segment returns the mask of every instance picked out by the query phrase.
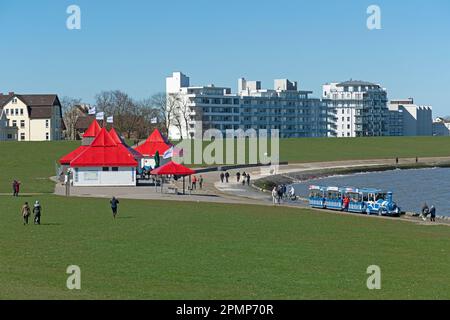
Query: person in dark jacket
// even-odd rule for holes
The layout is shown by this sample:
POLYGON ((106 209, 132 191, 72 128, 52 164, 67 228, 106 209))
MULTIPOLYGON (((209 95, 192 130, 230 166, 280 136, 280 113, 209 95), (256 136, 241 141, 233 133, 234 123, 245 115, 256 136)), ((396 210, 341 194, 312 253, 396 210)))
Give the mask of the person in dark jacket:
POLYGON ((229 179, 230 175, 227 171, 225 174, 225 177, 226 183, 229 183, 229 179))
POLYGON ((430 220, 431 222, 435 222, 436 214, 436 209, 434 205, 433 204, 430 208, 430 220))
POLYGON ((250 184, 251 177, 250 174, 247 174, 246 180, 247 182, 248 187, 250 184))
POLYGON ((41 218, 42 208, 38 200, 37 199, 34 205, 33 211, 34 217, 34 224, 36 225, 40 225, 41 221, 41 218))
POLYGON ((236 175, 237 183, 241 182, 240 181, 241 176, 240 172, 237 172, 236 175))
POLYGON ((225 176, 223 172, 221 173, 220 174, 220 178, 222 184, 224 181, 225 176))
POLYGON ((427 204, 428 203, 424 203, 422 207, 421 213, 421 217, 423 221, 426 221, 427 217, 428 216, 430 212, 428 211, 430 210, 427 204))
POLYGON ((110 200, 110 202, 113 215, 114 220, 116 217, 118 208, 119 200, 114 197, 110 200))

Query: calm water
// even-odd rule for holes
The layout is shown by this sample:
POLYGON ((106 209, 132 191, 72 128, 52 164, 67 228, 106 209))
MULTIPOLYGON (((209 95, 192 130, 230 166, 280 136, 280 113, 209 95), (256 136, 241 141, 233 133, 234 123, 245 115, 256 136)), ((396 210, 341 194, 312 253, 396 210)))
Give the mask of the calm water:
POLYGON ((399 170, 381 172, 363 173, 345 176, 335 176, 327 178, 311 180, 307 182, 295 185, 296 194, 305 197, 308 195, 308 186, 314 184, 328 186, 364 187, 381 189, 394 192, 394 199, 403 211, 420 212, 423 203, 427 202, 428 206, 435 205, 437 209, 437 215, 441 215, 450 216, 450 168, 435 168, 433 169, 399 170))

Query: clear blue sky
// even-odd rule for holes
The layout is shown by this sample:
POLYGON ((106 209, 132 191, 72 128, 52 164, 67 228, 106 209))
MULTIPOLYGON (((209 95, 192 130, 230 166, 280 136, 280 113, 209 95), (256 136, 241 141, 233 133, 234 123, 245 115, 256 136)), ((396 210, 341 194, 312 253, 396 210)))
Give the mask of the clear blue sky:
POLYGON ((282 7, 279 1, 228 0, 224 1, 203 0, 187 1, 169 0, 163 1, 113 0, 42 0, 38 1, 18 0, 0 0, 0 92, 12 91, 26 93, 54 93, 81 98, 93 103, 95 94, 102 90, 121 89, 139 99, 164 90, 166 77, 173 71, 182 71, 190 76, 192 84, 210 84, 230 86, 235 92, 238 78, 242 76, 252 80, 263 80, 263 87, 272 87, 274 78, 287 78, 298 81, 302 89, 312 90, 319 97, 321 86, 324 82, 358 79, 380 83, 388 89, 390 98, 414 97, 417 103, 434 105, 435 115, 450 115, 450 0, 419 0, 327 0, 285 1, 282 7), (77 31, 66 30, 66 10, 69 4, 80 5, 82 14, 82 29, 77 31), (366 8, 372 4, 380 5, 382 12, 382 30, 369 31, 366 26, 366 8))

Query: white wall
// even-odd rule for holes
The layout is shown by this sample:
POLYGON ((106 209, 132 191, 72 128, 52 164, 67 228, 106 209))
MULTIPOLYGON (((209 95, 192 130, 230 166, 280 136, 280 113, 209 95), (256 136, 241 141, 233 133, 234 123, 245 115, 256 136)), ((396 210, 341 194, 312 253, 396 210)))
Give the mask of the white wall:
POLYGON ((75 168, 73 182, 74 186, 135 186, 136 182, 135 167, 119 167, 118 170, 120 171, 111 171, 113 169, 109 168, 110 171, 104 171, 103 172, 103 168, 93 167, 85 167, 81 168, 75 168))

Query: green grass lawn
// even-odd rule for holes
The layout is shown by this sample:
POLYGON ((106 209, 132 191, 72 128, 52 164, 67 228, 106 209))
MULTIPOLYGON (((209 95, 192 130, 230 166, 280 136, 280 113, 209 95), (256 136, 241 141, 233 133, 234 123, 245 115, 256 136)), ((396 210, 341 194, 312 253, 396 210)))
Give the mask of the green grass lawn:
MULTIPOLYGON (((292 163, 326 161, 386 158, 405 157, 417 157, 450 156, 450 137, 382 137, 376 138, 331 139, 325 138, 307 139, 283 139, 280 143, 280 160, 292 163)), ((53 193, 53 183, 47 178, 55 175, 57 160, 80 145, 80 141, 63 141, 61 142, 33 142, 29 143, 13 142, 0 142, 0 193, 11 192, 12 179, 19 179, 22 183, 22 192, 53 193)), ((250 152, 246 151, 247 159, 250 152)))
POLYGON ((53 193, 54 189, 54 183, 48 178, 56 175, 56 163, 59 158, 73 150, 80 145, 80 141, 63 141, 59 142, 0 142, 0 193, 12 192, 12 181, 16 179, 22 182, 21 189, 22 192, 45 193, 53 193))
MULTIPOLYGON (((363 138, 347 138, 343 139, 333 138, 311 138, 289 139, 281 139, 279 153, 280 157, 280 161, 286 161, 290 163, 296 163, 347 160, 381 159, 385 159, 424 157, 429 157, 450 156, 450 137, 367 137, 363 138)), ((252 163, 249 159, 249 147, 247 142, 245 146, 246 163, 252 163)), ((235 162, 237 151, 237 142, 234 145, 235 162)), ((211 144, 211 142, 203 142, 203 148, 211 144)), ((226 159, 226 151, 223 151, 223 158, 226 159)), ((225 145, 228 140, 226 139, 221 142, 225 145)), ((270 154, 270 143, 269 141, 268 153, 270 154)))
POLYGON ((33 201, 36 197, 24 198, 0 197, 2 205, 0 231, 0 299, 18 298, 23 299, 45 298, 80 299, 312 299, 318 298, 331 299, 450 299, 450 228, 441 226, 421 226, 405 222, 321 213, 300 209, 210 204, 172 203, 122 200, 118 219, 114 222, 105 199, 69 199, 48 195, 39 197, 44 209, 41 226, 22 226, 19 209, 23 201, 33 201), (382 290, 369 291, 366 286, 366 270, 369 265, 380 265, 382 273, 382 290), (70 265, 79 265, 82 273, 81 291, 66 290, 66 268, 70 265))

